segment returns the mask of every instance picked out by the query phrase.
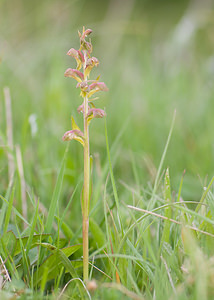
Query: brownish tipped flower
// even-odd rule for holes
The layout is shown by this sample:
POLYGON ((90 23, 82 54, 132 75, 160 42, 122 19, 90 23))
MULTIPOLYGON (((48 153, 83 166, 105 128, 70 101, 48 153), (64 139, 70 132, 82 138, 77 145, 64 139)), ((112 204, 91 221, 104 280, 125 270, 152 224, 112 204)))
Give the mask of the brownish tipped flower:
POLYGON ((104 91, 108 91, 108 89, 104 82, 95 82, 93 83, 89 86, 90 90, 104 91))
POLYGON ((67 53, 67 55, 74 57, 77 63, 77 70, 80 70, 82 68, 82 64, 83 64, 85 60, 84 61, 84 57, 81 51, 77 50, 73 48, 71 48, 67 53))
POLYGON ((78 113, 82 112, 84 115, 84 103, 77 108, 78 113))
POLYGON ((85 76, 88 77, 89 77, 90 73, 94 66, 96 66, 96 68, 99 64, 99 62, 97 58, 95 57, 90 57, 92 58, 88 58, 87 61, 85 72, 85 76))
POLYGON ((89 66, 93 66, 91 67, 98 66, 99 65, 99 61, 96 57, 92 57, 88 59, 87 62, 86 68, 89 66))
POLYGON ((91 89, 89 89, 89 85, 88 85, 87 81, 81 81, 83 82, 78 82, 76 86, 78 89, 80 86, 81 91, 87 92, 91 89))
POLYGON ((90 109, 89 110, 87 116, 88 117, 92 116, 92 114, 94 118, 104 118, 102 117, 106 116, 106 114, 104 110, 97 108, 92 108, 90 109))
POLYGON ((71 77, 75 79, 79 82, 83 82, 81 81, 84 80, 84 76, 83 73, 76 69, 73 69, 69 68, 65 71, 64 76, 67 77, 71 77))
POLYGON ((83 39, 85 39, 88 35, 92 33, 92 30, 90 29, 86 29, 85 32, 83 28, 83 33, 81 37, 83 39))
POLYGON ((84 39, 82 42, 81 40, 81 44, 84 50, 86 50, 90 55, 92 52, 93 48, 91 43, 90 42, 86 42, 84 39))
POLYGON ((62 138, 63 141, 68 141, 75 140, 81 143, 84 148, 84 133, 83 135, 82 131, 78 130, 72 130, 65 132, 65 133, 62 138))
POLYGON ((80 137, 82 138, 84 136, 82 132, 79 130, 72 130, 65 132, 65 133, 62 138, 63 141, 69 141, 75 138, 80 137))
POLYGON ((106 116, 106 114, 104 110, 98 108, 92 107, 94 108, 89 109, 87 116, 87 120, 88 124, 90 123, 93 118, 104 118, 102 117, 106 116))
POLYGON ((74 57, 76 60, 80 60, 82 64, 83 62, 84 64, 85 59, 84 61, 84 57, 81 51, 77 50, 73 48, 71 48, 67 53, 67 55, 74 57))
POLYGON ((67 53, 67 55, 74 57, 78 57, 78 55, 79 55, 77 50, 73 48, 69 49, 69 51, 67 53))

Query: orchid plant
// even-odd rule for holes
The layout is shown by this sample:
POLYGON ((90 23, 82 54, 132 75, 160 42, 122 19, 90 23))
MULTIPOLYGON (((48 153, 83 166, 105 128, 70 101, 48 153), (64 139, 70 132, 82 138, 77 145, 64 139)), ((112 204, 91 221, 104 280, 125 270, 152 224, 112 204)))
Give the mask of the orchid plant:
POLYGON ((86 37, 92 33, 92 29, 86 29, 83 27, 82 33, 78 32, 80 40, 80 46, 79 50, 72 48, 66 54, 76 59, 77 66, 76 69, 68 68, 65 72, 64 76, 73 78, 78 82, 76 87, 80 89, 80 95, 83 99, 83 103, 77 108, 78 112, 83 114, 84 131, 80 130, 73 117, 71 119, 72 130, 67 131, 63 136, 63 140, 66 141, 76 140, 81 143, 84 149, 84 180, 82 206, 82 225, 83 247, 83 280, 86 282, 88 278, 89 240, 88 242, 89 220, 89 212, 90 190, 90 162, 89 139, 89 125, 92 119, 97 118, 101 118, 105 116, 104 110, 95 107, 94 102, 98 98, 93 96, 100 91, 108 91, 108 89, 104 82, 99 82, 99 77, 94 80, 89 79, 92 69, 98 66, 99 62, 97 58, 92 56, 92 47, 91 40, 87 41, 86 37))

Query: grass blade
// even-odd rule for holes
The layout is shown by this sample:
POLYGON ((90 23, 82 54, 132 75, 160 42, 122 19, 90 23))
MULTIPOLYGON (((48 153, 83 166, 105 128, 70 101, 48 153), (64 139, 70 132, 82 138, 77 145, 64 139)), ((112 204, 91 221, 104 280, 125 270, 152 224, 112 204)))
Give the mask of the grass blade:
POLYGON ((108 138, 107 127, 107 123, 105 118, 105 129, 106 145, 107 153, 109 165, 110 176, 113 190, 114 198, 116 203, 117 211, 118 215, 119 223, 121 227, 122 232, 123 232, 122 228, 122 224, 120 220, 120 211, 119 200, 116 185, 114 177, 112 165, 111 161, 109 145, 108 138))
POLYGON ((160 177, 161 172, 166 155, 168 148, 169 144, 172 134, 174 126, 176 114, 176 112, 175 110, 173 117, 169 133, 165 147, 162 155, 160 163, 158 168, 157 173, 155 180, 154 186, 152 194, 151 199, 148 205, 148 210, 152 210, 154 208, 156 199, 155 200, 155 195, 157 190, 158 184, 160 177))
MULTIPOLYGON (((160 251, 164 242, 169 243, 170 231, 170 227, 171 225, 169 219, 171 219, 172 211, 171 212, 171 207, 170 205, 165 208, 165 217, 168 219, 165 219, 164 224, 164 226, 161 240, 160 249, 160 251)), ((164 194, 165 202, 170 204, 171 202, 171 190, 169 173, 169 169, 167 169, 165 175, 164 190, 164 194)))
POLYGON ((67 156, 68 151, 68 147, 67 145, 65 152, 62 163, 60 169, 56 184, 53 194, 48 212, 48 215, 45 227, 45 233, 47 233, 51 232, 52 227, 54 219, 55 212, 59 198, 62 186, 63 179, 64 175, 65 167, 65 163, 67 156))
POLYGON ((15 191, 15 187, 13 187, 9 201, 8 206, 5 217, 3 232, 4 235, 7 231, 9 223, 12 210, 13 206, 14 195, 15 191))

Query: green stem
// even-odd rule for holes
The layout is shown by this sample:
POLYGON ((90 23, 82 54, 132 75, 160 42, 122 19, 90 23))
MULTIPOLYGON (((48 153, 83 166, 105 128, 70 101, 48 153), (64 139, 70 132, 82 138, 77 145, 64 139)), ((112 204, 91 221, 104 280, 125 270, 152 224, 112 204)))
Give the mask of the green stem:
MULTIPOLYGON (((82 217, 82 221, 83 247, 83 279, 85 283, 88 279, 88 262, 89 252, 88 254, 89 248, 88 234, 89 224, 89 180, 90 170, 89 139, 89 128, 87 120, 88 108, 88 99, 86 96, 84 99, 84 153, 84 187, 83 200, 82 217)), ((85 62, 86 60, 86 54, 85 56, 85 62)), ((87 78, 84 79, 87 80, 87 78)))

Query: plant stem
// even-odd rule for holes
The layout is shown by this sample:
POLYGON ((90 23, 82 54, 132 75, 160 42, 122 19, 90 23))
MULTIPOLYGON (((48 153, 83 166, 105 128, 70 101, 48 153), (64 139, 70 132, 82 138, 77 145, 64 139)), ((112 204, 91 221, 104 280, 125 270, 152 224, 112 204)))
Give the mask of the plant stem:
MULTIPOLYGON (((88 279, 88 261, 89 253, 88 255, 89 243, 88 239, 89 219, 89 184, 90 169, 89 140, 89 128, 87 120, 88 108, 88 100, 87 95, 84 99, 84 191, 83 196, 82 221, 83 247, 83 279, 85 283, 88 279)), ((86 61, 86 52, 85 54, 85 63, 86 61)), ((87 80, 87 77, 84 79, 87 80)), ((85 71, 85 67, 84 65, 84 69, 85 71)))

